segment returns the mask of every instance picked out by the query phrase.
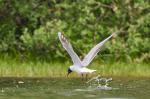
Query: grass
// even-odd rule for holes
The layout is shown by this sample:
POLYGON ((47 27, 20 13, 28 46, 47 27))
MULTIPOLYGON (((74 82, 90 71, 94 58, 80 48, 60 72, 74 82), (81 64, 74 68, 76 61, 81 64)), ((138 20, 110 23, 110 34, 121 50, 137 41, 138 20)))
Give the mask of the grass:
POLYGON ((99 66, 97 65, 95 65, 95 67, 101 75, 108 76, 112 76, 127 77, 150 77, 150 64, 142 63, 128 63, 116 62, 118 63, 108 64, 103 64, 99 66))
MULTIPOLYGON (((13 60, 0 60, 0 77, 66 77, 67 69, 71 64, 67 63, 61 63, 55 62, 57 63, 38 62, 20 62, 13 60)), ((94 63, 90 65, 89 68, 95 69, 98 71, 92 75, 94 75, 101 74, 99 75, 106 76, 113 76, 136 77, 150 77, 150 64, 140 63, 139 64, 133 63, 123 63, 119 62, 113 63, 104 63, 100 64, 92 62, 94 63)), ((79 76, 75 73, 73 73, 69 76, 72 77, 77 77, 79 76)))

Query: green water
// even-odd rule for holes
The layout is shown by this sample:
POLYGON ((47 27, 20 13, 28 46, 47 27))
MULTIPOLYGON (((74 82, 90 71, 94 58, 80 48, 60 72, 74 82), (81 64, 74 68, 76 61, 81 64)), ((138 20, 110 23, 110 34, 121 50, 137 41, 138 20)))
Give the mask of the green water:
POLYGON ((0 78, 0 99, 85 99, 83 98, 90 99, 149 99, 150 95, 150 79, 123 79, 113 78, 113 79, 109 84, 110 89, 101 89, 94 87, 96 86, 91 86, 88 84, 87 84, 85 80, 78 79, 74 78, 71 79, 65 78, 20 78, 0 78))

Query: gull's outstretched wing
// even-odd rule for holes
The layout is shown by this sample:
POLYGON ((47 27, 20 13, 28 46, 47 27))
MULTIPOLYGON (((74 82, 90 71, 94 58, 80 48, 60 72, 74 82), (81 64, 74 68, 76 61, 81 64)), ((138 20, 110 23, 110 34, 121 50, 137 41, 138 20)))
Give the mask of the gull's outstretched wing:
POLYGON ((82 66, 88 66, 90 63, 94 58, 100 50, 105 43, 113 36, 113 34, 111 35, 105 39, 101 42, 99 43, 94 47, 90 50, 90 51, 85 57, 82 62, 82 66))
POLYGON ((68 41, 61 32, 58 32, 58 35, 59 39, 61 42, 63 46, 68 53, 72 59, 74 65, 81 66, 81 64, 82 66, 81 61, 78 56, 74 51, 70 43, 69 41, 68 43, 68 41))

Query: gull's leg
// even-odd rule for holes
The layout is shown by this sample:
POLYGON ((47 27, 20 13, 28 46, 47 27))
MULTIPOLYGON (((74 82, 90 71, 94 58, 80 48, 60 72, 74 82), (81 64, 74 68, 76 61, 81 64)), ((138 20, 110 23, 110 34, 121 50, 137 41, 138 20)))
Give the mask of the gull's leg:
POLYGON ((82 75, 82 82, 84 77, 83 75, 84 74, 80 74, 82 75))
POLYGON ((88 74, 86 74, 86 81, 88 78, 88 74))

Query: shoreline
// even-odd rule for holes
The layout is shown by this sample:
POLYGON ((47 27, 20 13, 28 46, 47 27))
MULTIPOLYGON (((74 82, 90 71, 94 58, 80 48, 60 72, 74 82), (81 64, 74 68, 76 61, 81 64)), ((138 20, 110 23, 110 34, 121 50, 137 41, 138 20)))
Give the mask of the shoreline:
MULTIPOLYGON (((38 62, 22 62, 8 61, 4 61, 0 60, 0 78, 7 77, 25 77, 38 78, 59 78, 59 77, 63 78, 67 78, 66 76, 67 72, 67 68, 72 64, 68 63, 62 63, 56 62, 56 63, 38 62)), ((90 64, 89 68, 98 70, 94 73, 93 74, 89 74, 89 77, 93 77, 97 75, 103 76, 106 77, 120 77, 126 78, 124 77, 144 78, 150 78, 150 67, 149 63, 125 63, 121 62, 111 63, 98 63, 94 62, 93 64, 90 64)), ((74 73, 71 73, 69 77, 72 78, 80 78, 78 74, 74 73)))

